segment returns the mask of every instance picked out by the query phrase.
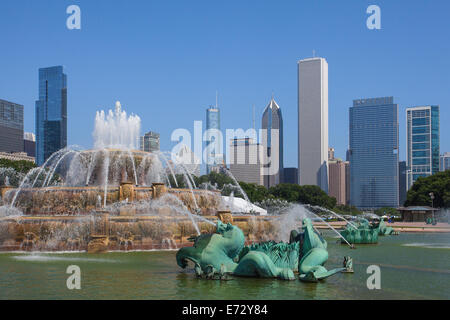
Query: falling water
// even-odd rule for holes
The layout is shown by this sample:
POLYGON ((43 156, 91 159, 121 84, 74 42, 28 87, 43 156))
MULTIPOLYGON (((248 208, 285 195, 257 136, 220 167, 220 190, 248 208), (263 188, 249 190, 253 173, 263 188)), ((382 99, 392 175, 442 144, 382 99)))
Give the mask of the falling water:
POLYGON ((104 173, 104 207, 106 207, 107 195, 108 179, 109 173, 110 155, 108 151, 109 150, 105 150, 106 157, 104 165, 105 170, 104 173))
POLYGON ((342 219, 348 223, 355 228, 357 228, 353 223, 346 219, 342 216, 338 214, 331 210, 324 208, 320 206, 305 205, 305 206, 313 209, 317 209, 334 215, 342 219))
POLYGON ((321 217, 312 211, 307 209, 307 211, 322 221, 336 233, 341 238, 352 248, 353 247, 338 231, 327 222, 321 217))
POLYGON ((173 178, 175 182, 177 189, 178 187, 178 185, 176 177, 174 173, 173 168, 171 164, 168 160, 166 156, 161 152, 159 152, 156 154, 160 157, 162 157, 170 171, 173 178))
POLYGON ((15 203, 16 199, 18 195, 21 191, 26 182, 27 181, 28 181, 30 176, 36 171, 41 168, 33 168, 23 179, 20 184, 19 187, 15 193, 15 194, 12 201, 10 206, 13 207, 15 203))
POLYGON ((53 168, 50 169, 46 177, 42 186, 44 187, 48 185, 52 179, 57 168, 62 160, 68 155, 75 152, 74 150, 70 150, 60 157, 59 159, 53 167, 53 168))
POLYGON ((229 169, 225 168, 224 169, 225 173, 232 179, 235 185, 239 191, 244 197, 244 200, 245 198, 247 204, 247 208, 250 207, 250 211, 252 209, 251 204, 250 206, 251 202, 249 199, 247 195, 238 182, 234 176, 229 169))
POLYGON ((136 170, 135 163, 132 155, 130 149, 127 149, 130 160, 132 164, 134 174, 135 182, 136 187, 138 184, 138 180, 136 170))

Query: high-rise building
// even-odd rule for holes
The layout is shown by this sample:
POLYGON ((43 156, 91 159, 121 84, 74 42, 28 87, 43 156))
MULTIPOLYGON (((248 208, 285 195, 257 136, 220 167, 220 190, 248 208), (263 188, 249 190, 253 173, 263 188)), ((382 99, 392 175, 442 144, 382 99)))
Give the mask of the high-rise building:
POLYGON ((351 186, 351 177, 350 179, 351 173, 350 168, 350 164, 349 160, 346 160, 345 163, 345 172, 346 178, 345 182, 346 194, 346 198, 345 203, 346 205, 350 205, 351 186))
POLYGON ((294 184, 298 184, 298 169, 294 167, 290 167, 288 168, 284 168, 283 179, 282 183, 294 184))
POLYGON ((241 139, 235 138, 230 141, 230 165, 229 167, 231 172, 237 181, 242 181, 248 183, 255 183, 259 185, 263 185, 263 179, 262 150, 261 146, 250 138, 245 138, 241 139))
POLYGON ((39 100, 36 101, 36 110, 35 114, 36 126, 36 164, 41 165, 55 152, 67 146, 67 76, 63 72, 63 66, 54 66, 56 67, 39 68, 39 100))
POLYGON ((398 207, 399 201, 398 156, 398 105, 394 103, 393 97, 354 100, 349 112, 350 150, 350 194, 351 204, 362 209, 373 209, 383 207, 398 207))
POLYGON ((264 149, 263 155, 264 159, 263 161, 264 165, 264 186, 268 188, 283 182, 283 121, 280 107, 278 105, 273 98, 271 100, 264 110, 262 118, 262 131, 263 129, 262 145, 264 149))
POLYGON ((216 106, 210 106, 206 111, 206 149, 210 151, 206 155, 206 171, 208 175, 211 172, 213 168, 217 168, 213 170, 216 171, 218 166, 223 166, 223 153, 219 151, 223 148, 221 147, 222 141, 218 138, 220 130, 220 111, 216 102, 216 106))
POLYGON ((0 100, 0 152, 14 153, 23 151, 23 126, 24 128, 23 119, 23 106, 15 103, 3 100, 0 100))
POLYGON ((326 192, 328 192, 328 170, 327 166, 328 154, 328 62, 323 58, 316 57, 298 61, 298 159, 299 181, 299 185, 318 185, 326 192))
POLYGON ((329 184, 328 195, 336 198, 336 203, 342 205, 347 204, 347 193, 346 195, 347 189, 346 187, 347 183, 347 172, 346 168, 348 167, 348 162, 344 161, 340 159, 331 159, 328 161, 329 173, 329 184))
POLYGON ((328 160, 330 160, 335 159, 334 153, 335 155, 335 149, 333 147, 329 147, 328 150, 328 160))
POLYGON ((444 154, 440 156, 440 171, 443 171, 450 170, 450 152, 445 152, 444 154))
POLYGON ((439 142, 439 106, 420 106, 406 109, 406 129, 407 155, 406 159, 408 168, 407 177, 407 188, 409 189, 419 177, 425 177, 437 173, 439 170, 440 151, 439 142))
POLYGON ((28 154, 27 155, 31 157, 35 157, 36 147, 36 141, 35 134, 30 132, 26 132, 24 133, 23 142, 23 151, 28 154))
POLYGON ((399 164, 399 206, 403 206, 406 200, 407 196, 407 168, 406 161, 400 161, 399 164))
POLYGON ((150 131, 141 136, 140 139, 140 150, 148 152, 153 152, 160 151, 160 134, 155 132, 150 131))

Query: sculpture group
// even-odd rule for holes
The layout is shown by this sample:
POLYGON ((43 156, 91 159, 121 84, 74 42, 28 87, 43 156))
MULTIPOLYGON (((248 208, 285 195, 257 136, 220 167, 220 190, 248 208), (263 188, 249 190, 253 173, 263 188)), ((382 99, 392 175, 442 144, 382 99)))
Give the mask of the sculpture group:
POLYGON ((327 243, 313 227, 310 219, 304 219, 301 232, 292 230, 289 243, 271 241, 245 246, 245 238, 241 229, 229 223, 225 224, 218 220, 216 233, 201 235, 191 239, 195 242, 192 247, 181 248, 177 253, 176 257, 178 265, 183 268, 187 268, 188 260, 193 262, 196 274, 200 277, 224 279, 229 275, 248 277, 276 278, 287 280, 292 280, 296 279, 294 272, 298 272, 300 281, 316 282, 339 272, 346 270, 346 268, 337 268, 329 271, 323 266, 328 258, 327 243))
MULTIPOLYGON (((378 224, 373 223, 369 223, 367 219, 360 218, 355 224, 348 224, 344 230, 340 232, 347 242, 354 244, 374 244, 378 242, 378 236, 383 236, 387 235, 396 234, 392 227, 387 227, 382 219, 378 224)), ((345 242, 342 239, 341 242, 345 242)))

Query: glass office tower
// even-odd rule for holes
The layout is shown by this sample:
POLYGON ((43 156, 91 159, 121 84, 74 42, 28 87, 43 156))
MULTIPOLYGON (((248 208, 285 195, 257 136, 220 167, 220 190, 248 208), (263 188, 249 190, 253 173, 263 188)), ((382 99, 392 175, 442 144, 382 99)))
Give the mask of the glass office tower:
POLYGON ((206 111, 206 134, 207 138, 206 147, 209 151, 206 155, 206 171, 208 175, 211 172, 212 168, 218 166, 223 165, 223 154, 221 151, 220 153, 222 141, 216 140, 218 137, 218 133, 220 130, 220 111, 216 104, 216 106, 210 106, 206 111))
POLYGON ((374 209, 384 207, 398 207, 399 203, 398 140, 398 105, 394 104, 393 97, 354 100, 349 113, 350 119, 350 148, 349 152, 350 162, 350 203, 361 209, 374 209))
POLYGON ((421 106, 415 107, 407 108, 406 112, 407 148, 407 164, 408 168, 407 175, 407 187, 410 188, 419 177, 425 177, 437 173, 439 170, 440 151, 439 140, 439 106, 421 106))
POLYGON ((150 131, 141 136, 140 139, 140 150, 148 152, 155 152, 160 151, 160 134, 155 132, 150 131))
POLYGON ((0 152, 23 152, 23 142, 24 128, 23 113, 24 109, 23 105, 18 104, 4 100, 0 100, 0 152))
POLYGON ((36 110, 35 114, 36 126, 36 164, 41 165, 55 152, 67 146, 67 78, 62 66, 54 66, 56 67, 39 68, 39 100, 36 101, 36 110))

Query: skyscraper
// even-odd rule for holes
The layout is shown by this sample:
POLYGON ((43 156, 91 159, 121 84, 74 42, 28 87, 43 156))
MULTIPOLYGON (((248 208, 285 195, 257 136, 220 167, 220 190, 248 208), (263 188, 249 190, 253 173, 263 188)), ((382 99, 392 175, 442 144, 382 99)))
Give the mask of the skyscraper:
POLYGON ((206 149, 210 151, 206 155, 206 170, 208 175, 212 168, 219 165, 223 165, 223 155, 220 151, 222 142, 221 139, 217 139, 220 131, 220 111, 216 102, 216 106, 210 106, 206 111, 206 149))
POLYGON ((39 68, 39 100, 36 101, 36 110, 35 114, 36 124, 36 164, 41 165, 55 152, 67 146, 67 78, 62 66, 54 66, 56 67, 39 68))
POLYGON ((15 152, 23 152, 23 137, 24 133, 23 110, 23 106, 15 103, 3 100, 0 100, 0 152, 9 152, 7 153, 15 152))
POLYGON ((406 161, 400 161, 399 164, 399 206, 403 206, 407 198, 407 168, 406 161))
POLYGON ((323 58, 316 57, 298 61, 298 158, 299 180, 300 185, 318 185, 326 192, 328 192, 328 169, 327 165, 328 155, 328 62, 323 58))
POLYGON ((383 207, 398 207, 399 201, 398 156, 398 105, 394 104, 393 97, 354 100, 349 112, 350 152, 350 178, 351 182, 350 191, 351 204, 362 209, 371 209, 383 207))
POLYGON ((440 156, 440 171, 443 171, 450 170, 450 152, 445 152, 444 154, 440 156))
POLYGON ((283 182, 283 123, 281 109, 272 97, 272 98, 263 113, 262 120, 262 129, 263 131, 262 144, 264 148, 263 160, 264 166, 264 186, 268 188, 283 182))
POLYGON ((328 158, 329 181, 328 186, 328 195, 336 198, 337 204, 344 205, 348 203, 348 190, 347 185, 349 184, 348 177, 348 173, 349 161, 342 161, 342 159, 336 158, 334 156, 334 148, 329 147, 328 158))
POLYGON ((419 177, 425 177, 439 172, 439 159, 440 155, 439 138, 439 106, 419 106, 406 109, 406 120, 407 164, 408 168, 407 177, 407 188, 409 189, 419 177))
POLYGON ((230 141, 230 170, 237 181, 241 181, 249 183, 255 183, 262 186, 264 182, 262 173, 263 167, 261 159, 262 159, 262 150, 261 145, 257 143, 250 137, 240 139, 236 138, 230 141))
POLYGON ((26 132, 24 133, 23 144, 24 144, 23 151, 28 154, 27 155, 31 157, 35 157, 36 147, 36 141, 35 134, 30 132, 26 132))
POLYGON ((160 134, 155 132, 150 131, 141 136, 140 139, 140 150, 148 152, 151 152, 160 151, 160 134))

